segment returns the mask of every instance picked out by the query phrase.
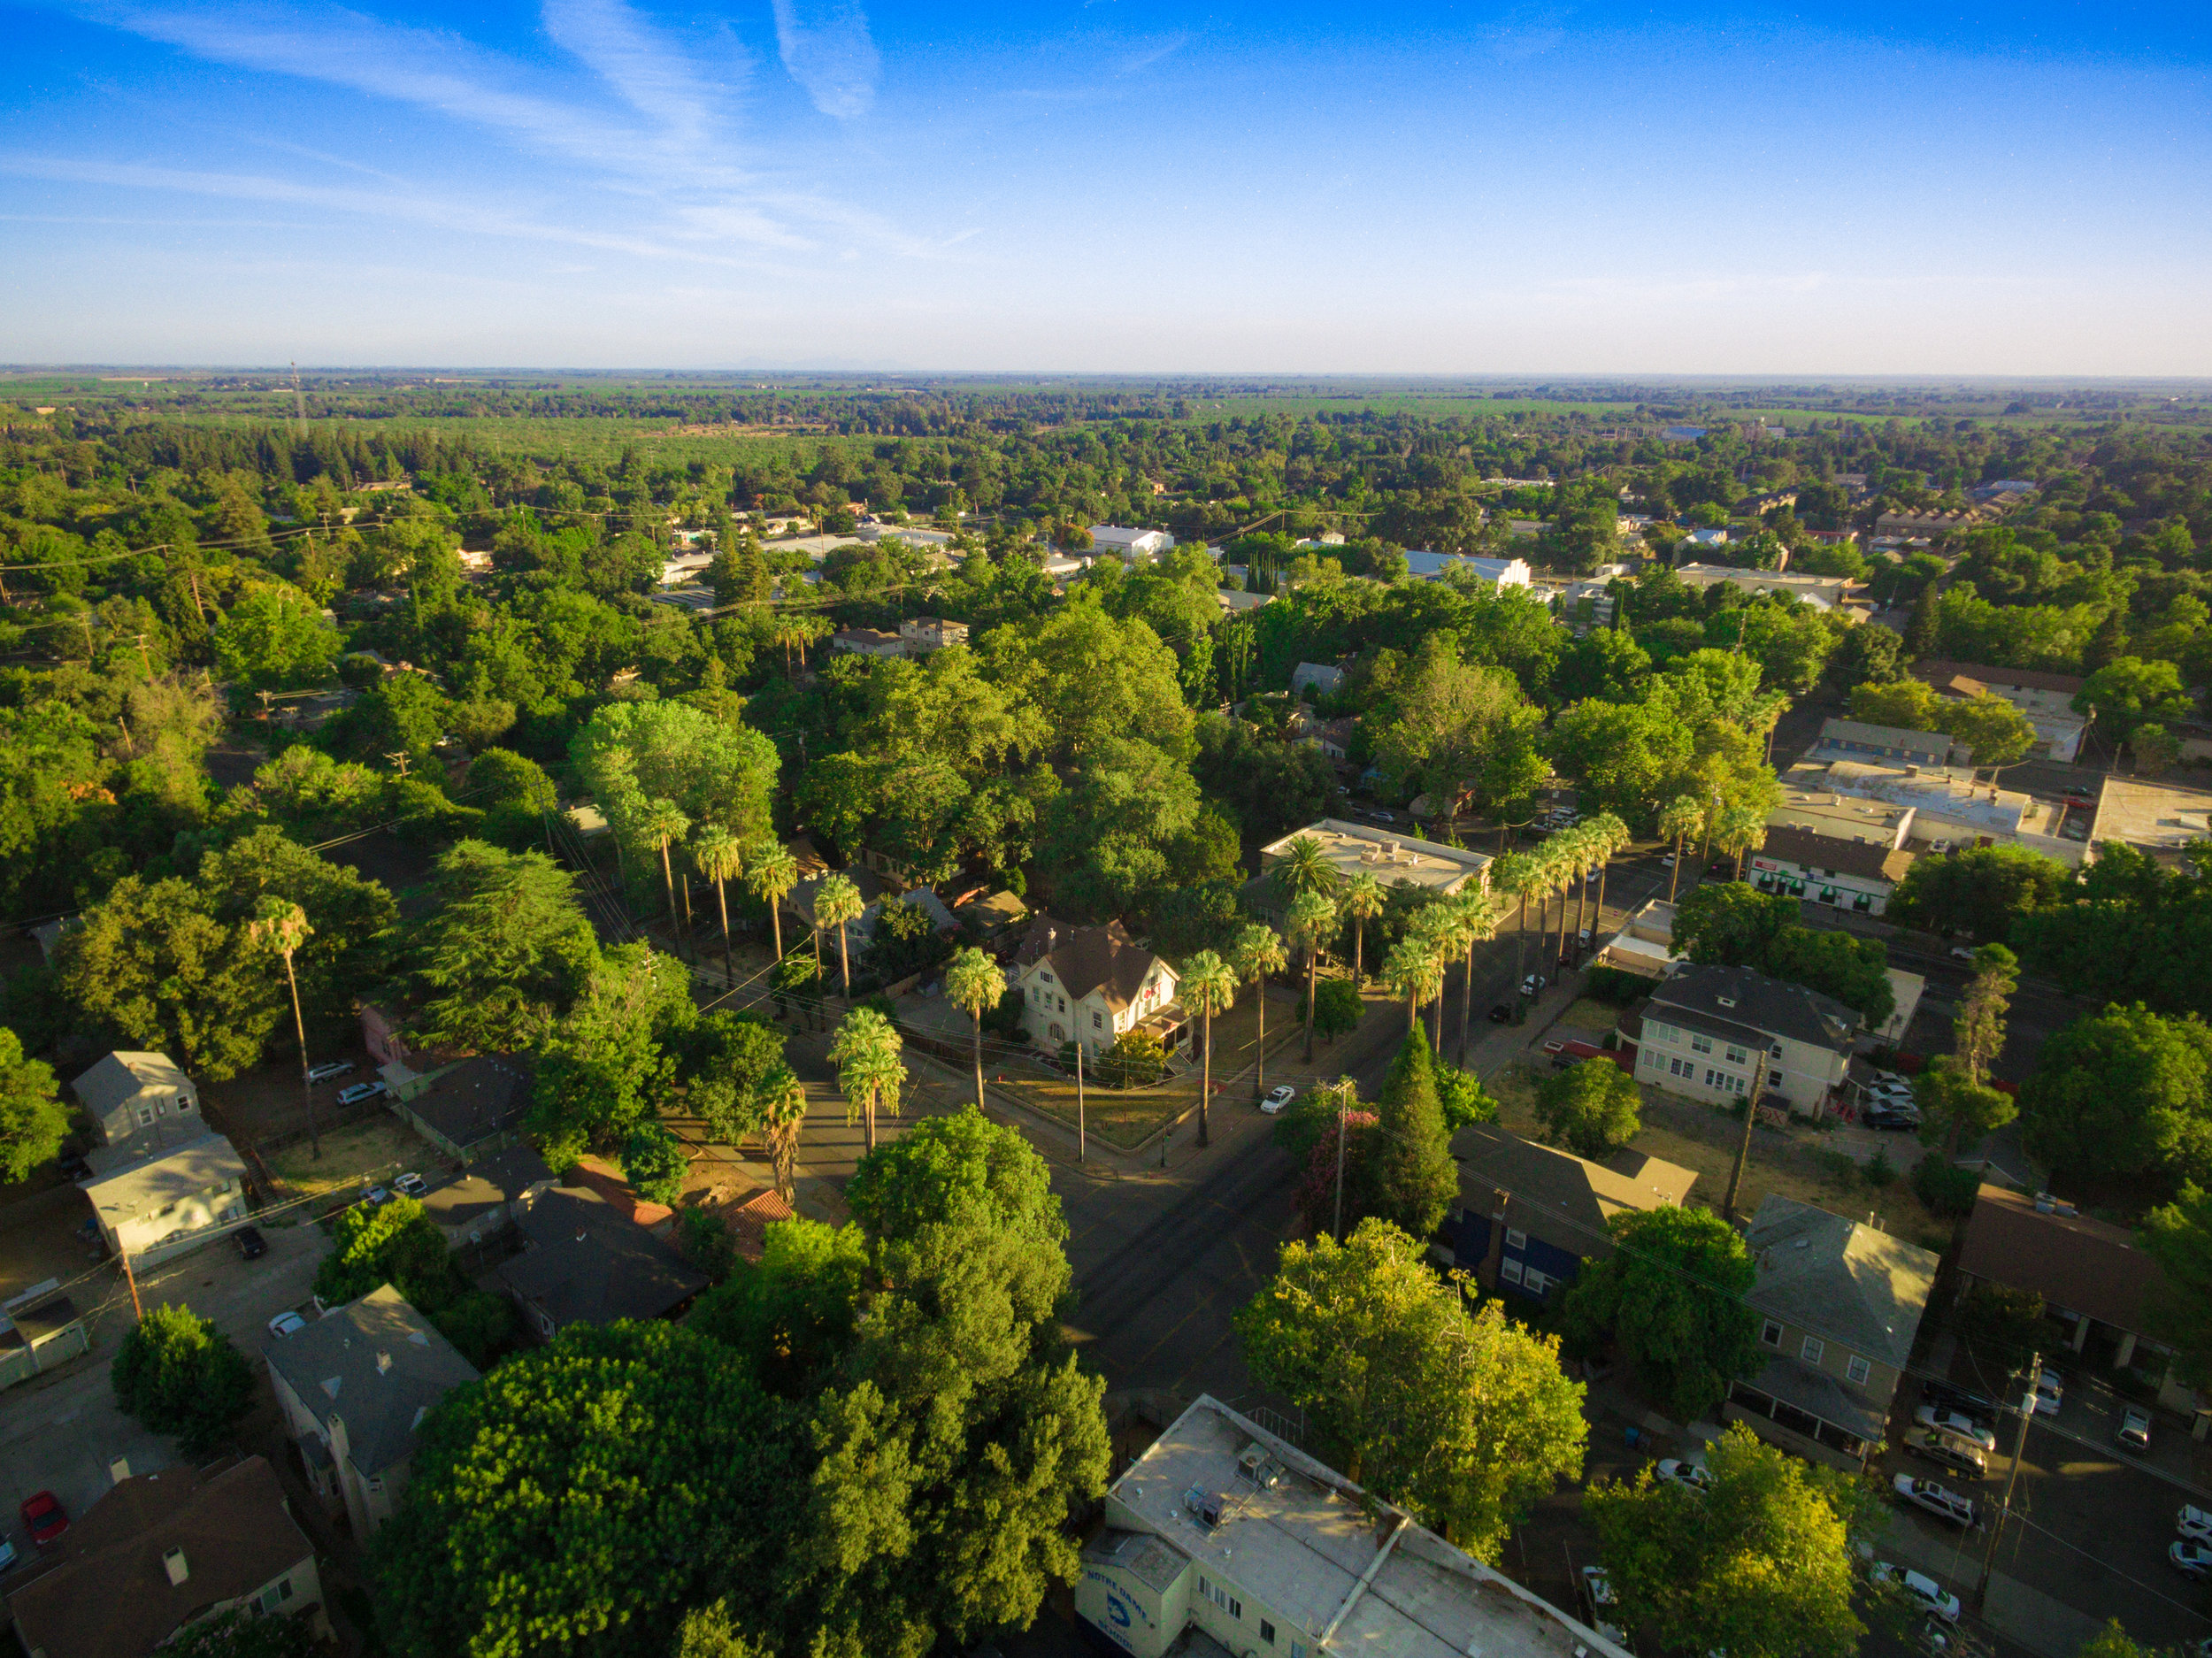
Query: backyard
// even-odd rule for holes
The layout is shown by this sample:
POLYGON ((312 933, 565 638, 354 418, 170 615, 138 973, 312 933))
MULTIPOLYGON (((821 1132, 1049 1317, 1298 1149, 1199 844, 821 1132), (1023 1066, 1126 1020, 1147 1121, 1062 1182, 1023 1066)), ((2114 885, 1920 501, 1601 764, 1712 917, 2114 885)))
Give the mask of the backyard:
POLYGON ((426 1172, 440 1158, 434 1149, 388 1115, 326 1131, 320 1137, 320 1157, 314 1156, 304 1137, 280 1150, 264 1153, 272 1173, 299 1196, 320 1195, 345 1188, 357 1191, 365 1181, 373 1184, 410 1170, 426 1172))

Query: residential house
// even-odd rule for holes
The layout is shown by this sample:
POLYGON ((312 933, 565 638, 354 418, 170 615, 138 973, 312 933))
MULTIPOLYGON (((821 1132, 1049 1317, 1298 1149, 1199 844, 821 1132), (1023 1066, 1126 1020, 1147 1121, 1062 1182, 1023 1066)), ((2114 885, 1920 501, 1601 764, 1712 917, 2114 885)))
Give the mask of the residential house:
MULTIPOLYGON (((1978 779, 1970 767, 1933 767, 1909 763, 1811 759, 1792 767, 1782 778, 1792 808, 1803 815, 1824 804, 1837 825, 1848 822, 1856 803, 1876 802, 1909 813, 1900 848, 1917 855, 1945 852, 1971 845, 2015 844, 2074 866, 2084 861, 2091 831, 2080 817, 2070 824, 2068 807, 1978 779)), ((1886 825, 1892 820, 1884 817, 1865 820, 1886 825)))
POLYGON ((474 1055, 433 1075, 423 1088, 406 1099, 392 1098, 390 1107, 395 1115, 448 1156, 466 1163, 518 1145, 534 1082, 534 1060, 521 1055, 474 1055))
POLYGON ((1770 816, 1763 846, 1748 859, 1749 879, 1762 893, 1782 894, 1856 913, 1880 916, 1915 860, 1915 856, 1879 839, 1880 825, 1868 824, 1869 833, 1846 838, 1792 820, 1787 807, 1770 816))
POLYGON ((1294 670, 1290 682, 1290 691, 1294 699, 1302 698, 1310 689, 1316 699, 1336 695, 1342 690, 1346 677, 1346 670, 1343 666, 1302 662, 1294 670))
POLYGON ((1177 545, 1175 538, 1165 531, 1106 525, 1094 525, 1088 527, 1094 550, 1099 555, 1118 554, 1130 564, 1155 559, 1177 545))
POLYGON ((2054 761, 2075 761, 2088 720, 2072 709, 2072 701, 2085 683, 2079 676, 1928 658, 1912 665, 1910 672, 1947 699, 1964 701, 1984 694, 1996 696, 2017 708, 2034 729, 2041 749, 2054 761))
POLYGON ((61 1289, 59 1279, 50 1278, 0 1304, 0 1388, 7 1387, 88 1352, 90 1344, 83 1313, 61 1289))
POLYGON ((1439 1233, 1450 1241, 1432 1249, 1489 1288, 1552 1305, 1586 1260, 1602 1260, 1613 1251, 1608 1224, 1616 1214, 1682 1205, 1697 1177, 1694 1171, 1626 1148, 1601 1163, 1527 1140, 1494 1126, 1475 1124, 1455 1133, 1450 1147, 1459 1170, 1459 1192, 1439 1233))
POLYGON ((1203 1393, 1108 1486, 1102 1528, 1085 1544, 1073 1601, 1077 1618, 1102 1650, 1154 1658, 1171 1652, 1194 1658, 1264 1654, 1273 1658, 1321 1658, 1330 1653, 1372 1654, 1372 1658, 1627 1658, 1626 1650, 1418 1524, 1410 1516, 1215 1399, 1203 1393))
POLYGON ((1971 748, 1940 733, 1925 733, 1832 718, 1824 722, 1818 738, 1806 757, 1823 762, 1839 759, 1873 764, 1916 764, 1932 767, 1971 764, 1971 748))
POLYGON ((979 889, 954 906, 951 912, 957 925, 982 945, 990 946, 1027 921, 1029 911, 1025 902, 1010 891, 989 892, 979 889))
POLYGON ((1216 590, 1214 595, 1221 610, 1225 614, 1238 614, 1255 610, 1272 602, 1275 595, 1237 590, 1223 587, 1216 590))
POLYGON ((388 1284, 357 1301, 332 1309, 293 1334, 267 1342, 263 1349, 286 1424, 319 1495, 334 1509, 343 1508, 357 1542, 364 1546, 396 1509, 411 1475, 417 1433, 423 1418, 453 1388, 478 1379, 480 1374, 395 1287, 388 1284))
POLYGON ((1532 580, 1532 568, 1524 557, 1502 558, 1441 553, 1412 549, 1405 553, 1409 577, 1424 580, 1439 580, 1448 572, 1458 572, 1463 578, 1471 578, 1495 591, 1512 587, 1529 588, 1532 580))
POLYGON ((449 1248, 477 1244, 507 1229, 535 1197, 557 1182, 537 1152, 526 1143, 489 1155, 463 1170, 456 1178, 426 1192, 420 1201, 424 1211, 445 1237, 449 1248))
POLYGON ((1682 544, 1686 548, 1699 549, 1725 546, 1731 539, 1730 533, 1726 528, 1694 528, 1688 531, 1682 544))
POLYGON ((2164 865, 2174 866, 2183 863, 2185 850, 2192 844, 2212 836, 2212 792, 2158 779, 2110 775, 2105 779, 2088 834, 2092 846, 2115 841, 2134 847, 2164 865))
POLYGON ((1856 1011, 1823 994, 1744 968, 1684 963, 1655 986, 1647 1001, 1621 1016, 1620 1034, 1635 1050, 1636 1079, 1694 1098, 1728 1103, 1750 1093, 1763 1101, 1778 1096, 1793 1113, 1818 1117, 1830 1109, 1845 1080, 1863 1020, 1856 1011))
POLYGON ((142 1148, 196 1139, 208 1132, 199 1108, 197 1087, 165 1053, 128 1050, 110 1051, 71 1085, 106 1146, 142 1148))
POLYGON ((515 1219, 525 1241, 524 1252, 501 1263, 495 1273, 522 1309, 526 1324, 546 1341, 572 1324, 604 1324, 618 1320, 676 1317, 709 1283, 670 1244, 610 1203, 604 1192, 588 1186, 552 1186, 521 1206, 515 1219))
POLYGON ((714 556, 710 551, 696 548, 685 548, 672 553, 664 561, 657 581, 662 587, 674 587, 700 580, 706 575, 714 556))
POLYGON ((1856 1472, 1884 1442, 1893 1395, 1909 1359, 1939 1264, 1938 1255, 1888 1233, 1777 1194, 1763 1200, 1745 1234, 1756 1274, 1745 1302, 1760 1318, 1759 1343, 1770 1355, 1755 1378, 1732 1383, 1723 1415, 1799 1455, 1856 1472))
POLYGON ((1386 828, 1325 817, 1261 848, 1261 878, 1246 887, 1247 897, 1279 918, 1288 904, 1268 877, 1293 840, 1307 836, 1317 841, 1341 881, 1363 872, 1372 875, 1386 887, 1402 883, 1429 889, 1444 897, 1486 886, 1491 857, 1486 854, 1405 835, 1386 828))
POLYGON ((1108 1049, 1125 1032, 1141 1031, 1155 1036, 1171 1052, 1188 1045, 1189 1017, 1176 998, 1179 976, 1163 958, 1136 944, 1117 921, 1102 926, 1076 926, 1041 915, 1034 917, 1012 962, 1008 987, 1019 991, 1026 1006, 1025 1027, 1032 1043, 1055 1053, 1067 1041, 1079 1041, 1093 1055, 1108 1049))
POLYGON ((1744 518, 1758 518, 1770 511, 1786 508, 1794 509, 1799 495, 1793 487, 1752 495, 1737 502, 1733 510, 1736 515, 1744 518))
POLYGON ((53 918, 29 928, 30 935, 39 948, 42 963, 51 965, 63 936, 83 926, 82 915, 70 915, 53 918))
MULTIPOLYGON (((2082 1215, 2073 1203, 1984 1183, 1962 1233, 1957 1270, 1962 1296, 1979 1283, 1991 1283, 2042 1296, 2047 1314, 2068 1332, 2066 1346, 2083 1365, 2108 1370, 2136 1370, 2161 1386, 2161 1403, 2190 1415, 2198 1409, 2194 1394, 2171 1377, 2173 1349, 2147 1335, 2149 1306, 2163 1286, 2162 1270, 2128 1229, 2082 1215)), ((2046 1353, 2047 1362, 2064 1355, 2046 1353)))
POLYGON ((796 1217, 791 1206, 774 1190, 764 1187, 720 1212, 727 1224, 736 1254, 741 1258, 757 1264, 764 1256, 767 1227, 796 1217))
POLYGON ((968 644, 970 629, 967 624, 930 616, 904 619, 899 624, 898 633, 909 656, 918 657, 941 649, 968 644))
POLYGON ((314 1547, 290 1510, 277 1475, 266 1459, 257 1455, 198 1468, 181 1462, 156 1473, 125 1477, 80 1514, 42 1560, 12 1573, 6 1600, 28 1658, 146 1658, 194 1623, 237 1608, 303 1620, 319 1639, 331 1635, 314 1547))
POLYGON ((1892 510, 1879 514, 1875 526, 1878 533, 1886 534, 1936 536, 1970 528, 1991 515, 1986 509, 1978 507, 1962 510, 1892 510))
POLYGON ((245 1166, 231 1142, 219 1133, 207 1132, 175 1147, 157 1147, 99 1173, 81 1186, 93 1206, 101 1237, 114 1254, 127 1254, 142 1268, 189 1251, 248 1219, 245 1166))
POLYGON ((898 633, 867 628, 854 627, 839 630, 831 636, 830 646, 832 652, 863 655, 882 658, 899 658, 907 655, 905 642, 898 633))

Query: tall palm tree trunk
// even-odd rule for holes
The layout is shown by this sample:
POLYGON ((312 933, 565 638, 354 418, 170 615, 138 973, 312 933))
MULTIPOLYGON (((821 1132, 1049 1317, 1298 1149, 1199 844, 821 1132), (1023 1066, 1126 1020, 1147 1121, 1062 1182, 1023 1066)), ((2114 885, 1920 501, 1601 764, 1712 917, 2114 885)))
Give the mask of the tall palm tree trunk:
POLYGON ((985 1104, 983 1071, 981 1060, 981 1045, 980 1009, 974 1013, 973 1054, 977 1108, 981 1112, 985 1104))
POLYGON ((1202 1086, 1197 1145, 1202 1148, 1210 1144, 1210 1127, 1209 1105, 1210 1092, 1210 1062, 1211 1058, 1210 1015, 1209 1011, 1202 1016, 1202 1086))
POLYGON ((1432 1022, 1432 1051, 1438 1054, 1442 1051, 1442 1027, 1444 996, 1444 985, 1440 981, 1437 996, 1433 999, 1432 1022))
POLYGON ((1309 1064, 1312 1061, 1314 1051, 1315 1001, 1318 950, 1317 943, 1308 945, 1307 994, 1305 1007, 1304 1059, 1309 1064))
POLYGON ((664 863, 664 879, 667 887, 668 902, 668 914, 673 929, 677 921, 676 898, 668 841, 664 839, 660 841, 660 849, 664 863))
POLYGON ((1683 856, 1685 836, 1678 834, 1675 840, 1675 857, 1671 868, 1668 897, 1667 901, 1671 905, 1674 902, 1683 856))
POLYGON ((1409 1037, 1417 1030, 1417 999, 1412 995, 1409 995, 1409 1020, 1408 1033, 1409 1037))
POLYGON ((726 988, 733 986, 733 969, 732 962, 730 930, 727 913, 725 881, 718 878, 715 882, 723 937, 723 951, 726 972, 726 988))
POLYGON ((1475 941, 1470 939, 1463 974, 1463 1013, 1458 1041, 1456 1062, 1460 1069, 1465 1069, 1471 1013, 1472 959, 1475 941))
POLYGON ((1264 1098, 1265 1011, 1266 975, 1263 971, 1258 977, 1257 985, 1258 1000, 1257 1008, 1258 1034, 1256 1053, 1256 1085, 1255 1100, 1264 1098))
POLYGON ((1363 917, 1355 914, 1356 932, 1356 984, 1363 984, 1363 917))
POLYGON ((850 997, 849 964, 848 934, 846 924, 841 918, 839 923, 841 968, 844 999, 849 1002, 850 997))
POLYGON ((783 961, 783 952, 780 933, 780 900, 772 894, 770 904, 776 958, 779 964, 783 961))

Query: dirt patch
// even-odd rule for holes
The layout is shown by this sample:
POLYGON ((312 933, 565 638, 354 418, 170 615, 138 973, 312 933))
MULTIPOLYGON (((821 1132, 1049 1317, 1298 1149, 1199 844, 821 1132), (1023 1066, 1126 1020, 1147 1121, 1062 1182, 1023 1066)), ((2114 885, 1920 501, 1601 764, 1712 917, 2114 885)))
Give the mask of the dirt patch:
POLYGON ((1617 1025, 1620 1009, 1611 1004, 1588 997, 1581 997, 1571 1005, 1555 1022, 1555 1026, 1601 1034, 1612 1032, 1617 1025))
MULTIPOLYGON (((1872 1212, 1886 1230, 1939 1253, 1947 1246, 1952 1227, 1924 1209, 1902 1175, 1885 1186, 1872 1184, 1852 1161, 1826 1144, 1826 1134, 1796 1124, 1786 1130, 1755 1129, 1739 1207, 1747 1215, 1770 1194, 1778 1194, 1857 1220, 1872 1212)), ((1741 1121, 1701 1103, 1643 1086, 1642 1129, 1632 1143, 1633 1149, 1694 1171, 1699 1175, 1689 1201, 1718 1209, 1724 1202, 1742 1132, 1741 1121)), ((1535 1090, 1544 1073, 1522 1063, 1502 1069, 1485 1084, 1501 1103, 1501 1125, 1533 1141, 1545 1140, 1534 1113, 1535 1090)))
POLYGON ((385 1180, 406 1170, 424 1171, 442 1162, 434 1148, 386 1114, 322 1134, 320 1158, 315 1157, 304 1140, 271 1155, 267 1159, 273 1173, 299 1195, 317 1194, 385 1180))
MULTIPOLYGON (((216 1125, 229 1135, 259 1143, 307 1132, 309 1113, 296 1056, 288 1055, 225 1081, 203 1083, 203 1093, 216 1125)), ((351 1059, 357 1069, 314 1086, 312 1095, 315 1125, 323 1131, 382 1114, 381 1104, 343 1109, 337 1105, 337 1095, 344 1087, 376 1078, 376 1067, 357 1042, 342 1051, 313 1054, 318 1061, 351 1059)))

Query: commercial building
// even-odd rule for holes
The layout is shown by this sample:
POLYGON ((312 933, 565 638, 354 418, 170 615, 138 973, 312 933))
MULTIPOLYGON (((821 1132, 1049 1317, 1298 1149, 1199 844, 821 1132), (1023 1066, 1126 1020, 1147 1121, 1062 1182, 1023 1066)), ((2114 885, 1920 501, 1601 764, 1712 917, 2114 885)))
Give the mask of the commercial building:
POLYGON ((1011 964, 1008 986, 1020 994, 1025 1005, 1025 1029, 1033 1044, 1055 1053, 1067 1041, 1078 1041, 1093 1056, 1107 1049, 1125 1032, 1137 1030, 1155 1036, 1171 1053, 1189 1044, 1189 1017, 1176 998, 1179 975, 1165 960, 1135 943, 1117 921, 1102 926, 1076 926, 1041 914, 1033 918, 1011 964))
POLYGON ((478 1372, 394 1286, 388 1285, 264 1347, 274 1390, 311 1479, 327 1504, 345 1511, 357 1542, 364 1544, 394 1512, 410 1476, 417 1432, 423 1418, 452 1387, 478 1379, 478 1372))
POLYGON ((1413 1522, 1409 1516, 1207 1394, 1200 1396, 1107 1490, 1103 1528, 1084 1547, 1074 1608, 1089 1632, 1132 1658, 1260 1654, 1294 1658, 1357 1653, 1368 1658, 1628 1658, 1623 1648, 1413 1522))
POLYGON ((1746 1234, 1756 1276, 1745 1301, 1761 1318, 1760 1343, 1771 1355, 1756 1377, 1733 1382, 1723 1414, 1783 1447, 1816 1461, 1856 1471, 1883 1443, 1894 1392, 1909 1361, 1939 1263, 1937 1255, 1885 1232, 1776 1194, 1763 1200, 1746 1234))
POLYGON ((2116 841, 2131 846, 2165 864, 2177 864, 2188 844, 2212 836, 2212 792, 2154 779, 2108 776, 2088 833, 2093 845, 2116 841))
POLYGON ((197 1088, 167 1055, 156 1052, 112 1050, 73 1082, 73 1090, 94 1123, 104 1146, 142 1148, 199 1138, 208 1132, 198 1107, 197 1088))
POLYGON ((1530 587, 1532 572, 1526 560, 1518 557, 1502 558, 1441 553, 1409 549, 1405 554, 1409 575, 1417 580, 1439 580, 1448 572, 1456 572, 1463 579, 1472 579, 1495 590, 1511 587, 1530 587))
MULTIPOLYGON (((1389 829, 1325 817, 1261 848, 1262 879, 1249 890, 1264 905, 1275 885, 1266 879, 1293 841, 1305 836, 1317 841, 1341 882, 1363 872, 1372 876, 1385 887, 1405 883, 1448 896, 1486 885, 1489 855, 1404 835, 1389 829)), ((1278 908, 1287 908, 1278 893, 1273 901, 1278 908)))
POLYGON ((1759 892, 1789 895, 1859 914, 1883 915, 1892 894, 1914 862, 1913 855, 1865 834, 1848 839, 1791 822, 1788 807, 1770 817, 1764 843, 1748 860, 1749 878, 1759 892))
POLYGON ((1878 802, 1905 810, 1909 817, 1900 847, 1918 856, 1978 845, 2015 844, 2074 866, 2086 857, 2087 841, 2064 833, 2069 826, 2067 808, 1993 783, 1978 782, 1971 768, 1811 759, 1792 767, 1781 779, 1793 803, 1809 805, 1827 796, 1830 805, 1845 810, 1852 802, 1878 802))
POLYGON ((1532 1142, 1491 1125, 1463 1127, 1452 1139, 1451 1150, 1459 1169, 1459 1192, 1440 1232, 1451 1241, 1433 1251, 1477 1278, 1487 1289, 1554 1305, 1586 1260, 1606 1258, 1613 1250, 1607 1224, 1615 1214, 1682 1205, 1696 1178, 1695 1171, 1625 1148, 1601 1163, 1532 1142))
POLYGON ((92 1204, 102 1238, 112 1252, 129 1255, 140 1269, 193 1249, 248 1218, 245 1166, 229 1140, 219 1133, 206 1132, 179 1146, 153 1148, 85 1182, 82 1188, 92 1204))
POLYGON ((1817 739, 1806 758, 1822 762, 1842 760, 1878 764, 1916 764, 1929 768, 1971 764, 1971 748, 1955 741, 1945 733, 1922 732, 1832 718, 1824 721, 1817 739))
POLYGON ((1863 1021, 1856 1011, 1824 994, 1745 968, 1683 963, 1655 986, 1647 1001, 1623 1013, 1618 1033, 1635 1052, 1636 1079, 1694 1098, 1730 1103, 1747 1094, 1786 1102, 1793 1113, 1818 1117, 1836 1104, 1863 1021))
POLYGON ((191 1625, 235 1609, 305 1620, 318 1638, 330 1636, 314 1547, 288 1508, 277 1476, 267 1461, 257 1455, 202 1468, 180 1463, 157 1473, 124 1478, 78 1516, 40 1562, 17 1569, 6 1598, 24 1651, 32 1658, 146 1658, 191 1625))
POLYGON ((2088 719, 2073 710, 2072 702, 2085 682, 2078 676, 1928 658, 1912 665, 1911 673, 1947 698, 1965 702, 1983 694, 1995 695, 2017 709, 2033 727, 2042 750, 2054 761, 2072 762, 2077 756, 2088 719))
POLYGON ((1847 621, 1863 620, 1870 611, 1870 603, 1860 596, 1863 584, 1849 579, 1696 563, 1679 565, 1675 573, 1681 581, 1701 590, 1724 581, 1754 596, 1769 594, 1796 598, 1818 610, 1836 613, 1847 621))
POLYGON ((1089 526, 1094 552, 1102 555, 1114 553, 1133 563, 1155 559, 1176 545, 1175 538, 1166 531, 1105 525, 1089 526))

